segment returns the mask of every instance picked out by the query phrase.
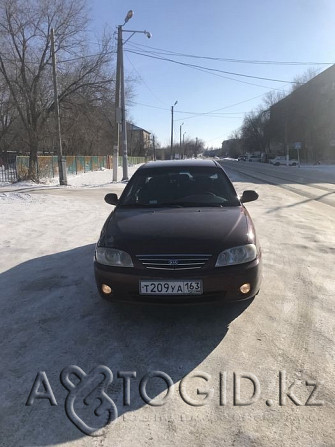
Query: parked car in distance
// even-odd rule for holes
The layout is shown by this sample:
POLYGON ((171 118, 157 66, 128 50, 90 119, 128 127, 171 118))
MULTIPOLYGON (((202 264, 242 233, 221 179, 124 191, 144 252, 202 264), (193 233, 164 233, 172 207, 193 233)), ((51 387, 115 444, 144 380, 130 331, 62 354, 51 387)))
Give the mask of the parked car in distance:
POLYGON ((97 288, 101 296, 112 301, 182 302, 236 301, 253 298, 259 291, 262 273, 261 250, 251 218, 243 203, 258 199, 258 193, 248 189, 239 197, 221 165, 215 160, 194 160, 153 161, 141 166, 133 175, 119 198, 115 193, 105 195, 105 201, 115 207, 104 224, 95 252, 94 268, 97 288))
MULTIPOLYGON (((269 163, 274 165, 275 166, 283 165, 287 165, 287 161, 286 156, 277 156, 273 159, 271 159, 270 158, 269 163)), ((298 165, 298 161, 294 159, 289 159, 289 166, 296 166, 298 165)))
POLYGON ((247 161, 247 156, 239 156, 237 159, 237 161, 247 161))
POLYGON ((248 157, 248 161, 251 162, 261 162, 261 156, 259 155, 260 156, 256 155, 251 155, 248 157))

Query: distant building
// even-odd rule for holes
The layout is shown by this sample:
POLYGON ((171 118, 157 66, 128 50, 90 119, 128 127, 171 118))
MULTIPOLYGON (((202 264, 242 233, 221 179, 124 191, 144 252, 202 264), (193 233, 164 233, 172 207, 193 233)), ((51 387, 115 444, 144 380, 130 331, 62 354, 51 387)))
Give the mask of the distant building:
POLYGON ((131 123, 127 122, 127 142, 128 152, 127 150, 129 156, 139 156, 143 157, 147 155, 147 152, 150 147, 150 139, 151 133, 131 123))
POLYGON ((286 148, 289 148, 291 157, 296 158, 298 149, 302 159, 308 162, 314 162, 319 160, 335 162, 335 64, 295 90, 270 108, 270 129, 271 141, 270 145, 272 153, 286 153, 286 148))

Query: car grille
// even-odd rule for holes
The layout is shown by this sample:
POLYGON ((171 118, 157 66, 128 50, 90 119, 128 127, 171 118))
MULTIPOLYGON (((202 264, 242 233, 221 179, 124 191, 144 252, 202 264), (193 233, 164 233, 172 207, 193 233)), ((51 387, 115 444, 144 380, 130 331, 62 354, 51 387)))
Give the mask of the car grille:
POLYGON ((162 255, 138 255, 137 258, 142 264, 145 268, 149 269, 164 270, 184 270, 201 269, 206 263, 212 255, 208 254, 166 254, 162 255))

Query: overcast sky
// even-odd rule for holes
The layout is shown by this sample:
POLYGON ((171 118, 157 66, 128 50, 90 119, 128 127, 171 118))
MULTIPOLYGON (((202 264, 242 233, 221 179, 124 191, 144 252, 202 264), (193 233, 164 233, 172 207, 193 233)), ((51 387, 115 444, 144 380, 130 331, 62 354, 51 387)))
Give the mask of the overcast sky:
MULTIPOLYGON (((135 95, 132 102, 128 104, 128 116, 139 126, 155 134, 161 145, 170 145, 171 117, 171 106, 177 101, 175 108, 174 141, 179 143, 180 125, 186 138, 201 138, 208 147, 220 147, 222 141, 242 124, 244 114, 262 105, 263 96, 272 89, 289 90, 291 81, 311 68, 323 70, 335 62, 335 0, 279 0, 275 2, 267 0, 208 0, 204 1, 188 0, 89 0, 92 21, 90 30, 98 35, 106 26, 112 30, 122 23, 129 9, 134 10, 134 16, 123 28, 129 30, 150 31, 153 37, 149 39, 143 34, 135 34, 124 46, 125 75, 137 78, 134 88, 135 95)), ((125 38, 129 37, 129 33, 124 33, 125 38)))

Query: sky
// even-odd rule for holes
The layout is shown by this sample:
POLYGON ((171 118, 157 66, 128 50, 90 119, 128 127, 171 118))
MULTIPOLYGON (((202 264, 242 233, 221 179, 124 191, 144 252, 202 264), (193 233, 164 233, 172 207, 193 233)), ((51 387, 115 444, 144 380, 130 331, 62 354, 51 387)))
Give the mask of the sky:
MULTIPOLYGON (((174 144, 180 143, 180 134, 185 140, 198 138, 204 141, 206 147, 220 148, 222 142, 241 126, 245 114, 263 105, 264 96, 271 90, 289 92, 292 81, 311 68, 323 71, 335 62, 335 0, 280 0, 273 2, 266 0, 208 0, 204 1, 188 0, 121 0, 87 0, 90 11, 90 32, 96 37, 106 28, 113 31, 122 24, 129 9, 135 11, 132 19, 124 26, 124 30, 148 31, 153 35, 149 40, 143 33, 136 33, 124 46, 124 62, 125 76, 134 79, 133 96, 127 104, 127 117, 137 125, 154 134, 161 146, 169 146, 171 138, 171 106, 178 101, 174 108, 174 144)), ((131 34, 123 32, 124 40, 131 34)))

